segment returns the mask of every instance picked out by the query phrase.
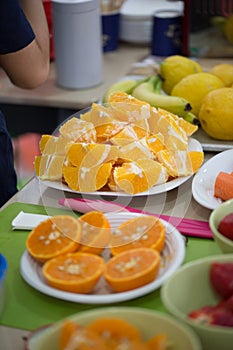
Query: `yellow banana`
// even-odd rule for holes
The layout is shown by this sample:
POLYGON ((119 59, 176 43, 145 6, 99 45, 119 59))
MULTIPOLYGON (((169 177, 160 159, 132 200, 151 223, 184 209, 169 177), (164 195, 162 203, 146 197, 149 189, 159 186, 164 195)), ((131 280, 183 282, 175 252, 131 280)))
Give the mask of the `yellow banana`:
POLYGON ((117 82, 110 86, 105 93, 103 99, 103 103, 107 103, 109 101, 109 97, 113 92, 120 91, 130 94, 133 90, 140 82, 145 81, 145 79, 137 81, 137 80, 130 79, 126 79, 117 82))
POLYGON ((186 99, 179 97, 171 96, 162 94, 161 89, 161 79, 156 75, 148 80, 147 82, 142 83, 134 88, 130 95, 140 100, 147 102, 152 106, 159 108, 161 108, 181 117, 185 116, 192 108, 190 104, 186 99))

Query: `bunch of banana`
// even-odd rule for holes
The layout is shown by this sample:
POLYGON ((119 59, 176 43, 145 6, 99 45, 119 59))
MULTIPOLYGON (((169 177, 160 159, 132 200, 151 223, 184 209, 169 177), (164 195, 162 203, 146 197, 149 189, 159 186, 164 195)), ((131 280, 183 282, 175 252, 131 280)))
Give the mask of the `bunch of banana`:
POLYGON ((184 98, 167 95, 164 94, 162 88, 162 81, 158 74, 154 76, 146 78, 141 80, 127 79, 117 82, 111 86, 106 92, 103 99, 103 103, 107 103, 110 95, 112 92, 119 91, 125 92, 140 100, 144 101, 148 103, 154 107, 163 109, 168 111, 183 118, 187 121, 194 124, 199 124, 197 117, 190 112, 192 108, 189 102, 184 98))

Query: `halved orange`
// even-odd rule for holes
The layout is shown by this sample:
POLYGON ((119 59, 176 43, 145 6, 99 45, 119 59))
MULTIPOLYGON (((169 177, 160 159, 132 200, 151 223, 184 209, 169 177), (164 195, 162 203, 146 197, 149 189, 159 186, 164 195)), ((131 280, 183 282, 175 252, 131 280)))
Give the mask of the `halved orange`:
POLYGON ((31 231, 27 237, 26 242, 26 247, 31 256, 37 260, 41 262, 47 261, 52 258, 68 252, 73 252, 78 249, 81 236, 81 226, 79 221, 75 218, 71 216, 67 215, 58 215, 49 218, 45 220, 38 225, 31 231))
POLYGON ((75 117, 72 117, 62 125, 59 129, 60 134, 64 137, 76 142, 95 142, 96 140, 96 135, 95 128, 93 124, 93 123, 85 121, 75 117))
POLYGON ((79 168, 75 167, 77 166, 64 165, 62 169, 63 181, 64 183, 68 185, 68 187, 74 191, 80 191, 79 184, 79 168))
POLYGON ((124 349, 134 349, 130 346, 133 341, 134 344, 142 341, 142 337, 140 331, 134 326, 130 323, 122 319, 118 318, 111 318, 106 316, 106 318, 100 318, 93 321, 86 328, 94 332, 100 336, 106 342, 107 349, 111 350, 124 349))
POLYGON ((161 259, 160 253, 156 250, 151 248, 139 248, 135 249, 130 249, 118 254, 114 256, 106 263, 104 273, 104 277, 108 284, 114 291, 119 292, 129 291, 130 290, 141 287, 153 281, 156 277, 158 273, 161 259))
POLYGON ((140 216, 130 219, 124 222, 113 231, 111 236, 110 245, 109 245, 112 255, 116 255, 123 252, 131 249, 144 248, 151 248, 161 252, 164 247, 165 241, 165 229, 164 225, 160 219, 155 216, 145 215, 140 215, 140 216))
POLYGON ((105 264, 103 258, 98 255, 80 252, 76 252, 74 253, 69 253, 60 255, 45 262, 42 268, 42 272, 45 279, 47 283, 51 286, 60 290, 71 292, 84 294, 89 293, 93 290, 103 273, 105 264))
POLYGON ((61 328, 59 342, 59 350, 66 350, 70 349, 77 350, 93 350, 93 348, 97 350, 107 350, 104 340, 96 333, 84 326, 79 325, 69 320, 67 320, 62 324, 61 328))
POLYGON ((111 227, 110 223, 107 218, 103 212, 93 210, 79 217, 79 221, 81 225, 82 234, 81 239, 81 244, 78 251, 95 254, 100 254, 108 246, 110 239, 111 231, 111 227))

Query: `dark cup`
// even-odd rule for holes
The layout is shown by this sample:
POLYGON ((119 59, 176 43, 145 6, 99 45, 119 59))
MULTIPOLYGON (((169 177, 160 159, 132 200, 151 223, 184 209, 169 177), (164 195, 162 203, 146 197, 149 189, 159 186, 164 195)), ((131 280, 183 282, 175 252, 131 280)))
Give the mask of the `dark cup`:
POLYGON ((118 47, 119 36, 119 32, 120 16, 119 12, 114 12, 110 13, 102 13, 101 18, 102 16, 102 40, 103 52, 115 51, 118 47))
POLYGON ((159 56, 167 56, 179 54, 182 54, 182 17, 181 13, 173 10, 161 10, 154 13, 153 17, 152 36, 151 51, 152 55, 159 56))

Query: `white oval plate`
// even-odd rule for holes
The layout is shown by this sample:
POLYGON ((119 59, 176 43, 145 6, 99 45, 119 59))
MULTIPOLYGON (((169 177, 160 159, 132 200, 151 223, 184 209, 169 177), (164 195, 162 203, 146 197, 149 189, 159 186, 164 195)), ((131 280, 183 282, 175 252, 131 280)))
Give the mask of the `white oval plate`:
MULTIPOLYGON (((37 290, 47 295, 60 299, 76 303, 95 304, 105 304, 119 302, 133 299, 147 294, 159 288, 179 267, 183 262, 185 255, 185 243, 184 238, 174 226, 164 220, 160 220, 164 223, 166 231, 165 245, 162 254, 161 266, 157 278, 152 282, 139 288, 129 291, 119 293, 113 292, 103 279, 100 280, 92 294, 81 294, 62 291, 51 287, 46 283, 43 277, 40 264, 39 264, 25 251, 21 258, 20 267, 21 275, 28 284, 37 290)), ((122 223, 128 220, 143 214, 129 213, 121 213, 119 214, 110 213, 105 214, 110 222, 112 228, 114 229, 122 223)))
POLYGON ((212 210, 218 207, 222 203, 221 199, 214 197, 214 186, 216 178, 219 172, 222 171, 229 173, 233 171, 233 148, 219 153, 210 159, 200 168, 196 174, 193 179, 192 186, 192 193, 194 198, 198 203, 207 208, 212 210))
MULTIPOLYGON (((178 187, 189 179, 192 175, 188 176, 186 176, 180 177, 160 185, 157 185, 151 188, 150 190, 132 195, 122 192, 106 191, 102 191, 90 192, 86 193, 82 192, 82 194, 94 195, 103 196, 112 196, 123 197, 123 196, 127 197, 132 196, 132 197, 141 196, 151 195, 163 193, 178 187)), ((40 183, 48 187, 63 191, 75 193, 81 193, 71 190, 67 185, 57 181, 47 181, 43 180, 43 181, 39 179, 40 183)), ((191 138, 189 138, 189 143, 188 147, 190 151, 203 151, 202 147, 200 143, 200 142, 195 139, 191 138)))

